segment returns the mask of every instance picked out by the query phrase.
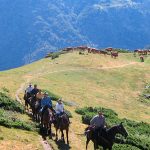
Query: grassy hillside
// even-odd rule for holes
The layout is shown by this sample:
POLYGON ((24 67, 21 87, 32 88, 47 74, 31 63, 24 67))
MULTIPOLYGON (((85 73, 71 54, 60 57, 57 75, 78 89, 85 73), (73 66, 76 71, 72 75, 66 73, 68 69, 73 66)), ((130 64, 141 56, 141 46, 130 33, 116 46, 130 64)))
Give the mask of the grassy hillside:
MULTIPOLYGON (((68 105, 65 105, 66 109, 70 110, 73 116, 71 120, 72 124, 71 123, 69 138, 70 136, 70 145, 72 150, 81 149, 85 149, 85 138, 82 134, 86 125, 82 124, 81 117, 79 114, 75 113, 75 108, 81 108, 86 106, 90 106, 94 107, 97 106, 111 109, 117 113, 119 118, 125 118, 139 122, 142 121, 150 123, 150 106, 139 100, 139 96, 143 91, 146 84, 150 82, 150 57, 147 57, 144 63, 140 63, 138 56, 134 58, 132 53, 122 54, 119 55, 119 58, 113 60, 110 56, 106 56, 90 54, 80 55, 77 52, 60 55, 58 58, 51 60, 50 58, 44 59, 29 65, 15 69, 6 71, 0 73, 0 89, 4 88, 4 87, 8 89, 11 97, 15 98, 16 94, 19 94, 19 97, 22 98, 24 89, 28 82, 37 83, 39 88, 48 90, 55 94, 60 96, 67 102, 72 104, 72 106, 68 105)), ((4 139, 0 141, 4 144, 8 142, 4 139)), ((88 149, 92 149, 92 144, 90 144, 88 149)), ((56 146, 54 140, 52 143, 56 146)), ((116 143, 116 147, 118 146, 116 143)))

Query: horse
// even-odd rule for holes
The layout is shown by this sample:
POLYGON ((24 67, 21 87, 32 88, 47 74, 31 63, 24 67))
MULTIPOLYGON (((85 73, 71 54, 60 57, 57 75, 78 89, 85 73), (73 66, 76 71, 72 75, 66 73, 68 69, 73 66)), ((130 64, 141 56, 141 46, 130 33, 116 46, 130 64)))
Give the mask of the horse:
POLYGON ((37 121, 39 117, 38 118, 38 114, 40 109, 40 105, 37 105, 37 100, 35 95, 33 95, 29 98, 30 102, 31 103, 29 103, 32 110, 33 118, 34 119, 37 121))
POLYGON ((61 138, 63 142, 65 142, 64 137, 63 129, 64 130, 66 130, 67 144, 69 144, 68 136, 69 128, 69 124, 70 124, 69 120, 68 115, 64 113, 64 114, 59 117, 59 118, 55 116, 55 121, 53 122, 54 124, 54 126, 56 130, 56 140, 58 140, 58 136, 57 132, 59 128, 61 132, 61 138))
POLYGON ((42 128, 45 128, 46 130, 46 136, 50 131, 50 137, 52 137, 51 126, 51 125, 53 121, 53 113, 51 109, 47 107, 49 106, 46 105, 43 109, 42 113, 41 116, 42 114, 41 120, 41 124, 42 128))
POLYGON ((127 137, 128 135, 128 134, 124 127, 122 123, 119 123, 121 124, 112 127, 106 130, 103 129, 101 132, 101 135, 97 138, 99 139, 95 139, 94 130, 89 130, 89 127, 86 128, 85 131, 87 139, 86 142, 86 150, 87 150, 87 147, 90 140, 92 140, 92 141, 94 144, 94 150, 96 150, 96 149, 98 146, 99 145, 103 147, 103 150, 110 149, 108 150, 112 150, 112 147, 114 143, 116 133, 117 134, 121 134, 123 136, 127 137))
POLYGON ((25 93, 23 98, 25 101, 25 109, 28 109, 28 107, 30 104, 29 97, 30 99, 30 94, 28 92, 27 94, 25 93))
POLYGON ((118 57, 118 52, 111 52, 111 57, 113 58, 114 56, 114 58, 118 57))

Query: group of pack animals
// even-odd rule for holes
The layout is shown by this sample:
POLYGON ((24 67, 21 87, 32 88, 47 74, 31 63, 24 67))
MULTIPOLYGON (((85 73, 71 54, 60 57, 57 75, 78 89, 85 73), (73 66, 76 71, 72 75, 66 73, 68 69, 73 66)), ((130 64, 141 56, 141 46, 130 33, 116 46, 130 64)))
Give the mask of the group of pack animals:
POLYGON ((68 115, 67 116, 65 112, 58 120, 58 116, 56 114, 54 109, 53 108, 51 109, 46 106, 43 108, 44 110, 42 114, 40 111, 41 108, 40 105, 37 105, 36 100, 37 102, 36 95, 33 95, 29 97, 28 98, 26 94, 24 94, 25 106, 25 107, 29 112, 29 107, 31 108, 32 112, 32 116, 34 120, 41 123, 41 129, 43 129, 44 133, 45 134, 50 136, 51 139, 52 137, 52 132, 51 128, 52 124, 53 124, 56 130, 56 140, 58 140, 58 135, 57 133, 59 129, 61 132, 61 139, 64 143, 65 142, 64 135, 64 130, 66 131, 67 143, 68 145, 69 143, 68 135, 69 129, 69 124, 70 124, 69 120, 68 115))
POLYGON ((136 49, 138 50, 134 50, 134 54, 138 53, 136 54, 140 55, 149 55, 150 53, 150 49, 140 50, 142 49, 136 49))
MULTIPOLYGON (((40 105, 38 108, 36 105, 36 97, 35 95, 31 95, 33 96, 27 98, 25 93, 24 97, 26 110, 27 108, 29 111, 29 105, 32 110, 32 114, 34 119, 41 122, 41 126, 46 129, 46 134, 48 134, 52 139, 52 134, 51 127, 53 123, 56 130, 56 140, 58 140, 58 136, 57 131, 60 130, 61 132, 61 139, 64 143, 65 142, 63 130, 67 130, 66 131, 67 144, 69 144, 68 134, 69 130, 69 126, 70 122, 69 122, 66 114, 62 115, 58 122, 54 113, 53 110, 45 106, 45 110, 43 114, 43 121, 39 120, 41 119, 40 109, 40 105)), ((120 134, 123 136, 127 137, 128 135, 128 134, 124 127, 122 123, 119 124, 108 129, 103 129, 99 138, 97 139, 94 138, 94 128, 90 126, 88 126, 85 130, 85 134, 87 139, 86 142, 86 150, 87 150, 88 145, 89 141, 92 141, 94 145, 94 150, 96 150, 98 146, 99 145, 103 147, 103 150, 107 150, 106 149, 112 150, 112 146, 113 146, 116 134, 120 134)))
POLYGON ((83 51, 88 51, 88 53, 98 54, 102 54, 106 56, 107 55, 111 55, 112 58, 117 58, 118 56, 118 51, 117 51, 114 49, 110 47, 111 48, 107 48, 104 50, 100 50, 98 49, 85 46, 79 46, 77 47, 69 47, 64 49, 63 51, 69 52, 76 51, 80 51, 85 52, 83 51))

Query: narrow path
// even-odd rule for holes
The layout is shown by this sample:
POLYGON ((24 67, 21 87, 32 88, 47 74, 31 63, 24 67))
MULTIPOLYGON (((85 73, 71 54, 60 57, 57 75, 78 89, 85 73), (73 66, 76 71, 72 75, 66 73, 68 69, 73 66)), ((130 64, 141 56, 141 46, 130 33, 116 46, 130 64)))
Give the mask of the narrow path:
POLYGON ((44 149, 45 150, 53 150, 51 146, 50 146, 46 140, 44 140, 41 138, 40 140, 42 145, 44 149))
MULTIPOLYGON (((21 84, 19 88, 16 92, 16 96, 15 94, 17 101, 19 101, 22 105, 22 102, 20 98, 19 99, 19 95, 24 89, 25 85, 31 81, 32 80, 31 76, 30 78, 27 78, 27 80, 21 84)), ((44 140, 40 135, 40 141, 42 145, 44 150, 53 150, 51 146, 50 146, 46 140, 44 140)))

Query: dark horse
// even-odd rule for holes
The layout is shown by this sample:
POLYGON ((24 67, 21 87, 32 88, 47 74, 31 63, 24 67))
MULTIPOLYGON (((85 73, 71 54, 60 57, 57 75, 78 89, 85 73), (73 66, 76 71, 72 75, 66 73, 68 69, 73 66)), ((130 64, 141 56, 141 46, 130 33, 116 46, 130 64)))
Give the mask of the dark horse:
POLYGON ((123 126, 121 122, 120 124, 112 127, 106 130, 102 130, 101 134, 98 139, 95 139, 94 135, 94 131, 92 130, 90 130, 89 129, 89 127, 84 130, 86 131, 88 130, 90 131, 88 131, 86 135, 87 139, 86 144, 86 150, 87 150, 87 147, 90 140, 92 140, 92 141, 94 144, 94 150, 96 150, 96 149, 98 146, 99 145, 103 147, 103 150, 110 149, 108 150, 112 150, 112 147, 114 143, 115 137, 116 134, 120 134, 126 137, 128 136, 128 134, 124 127, 123 126))
POLYGON ((32 96, 28 93, 25 93, 24 95, 25 105, 25 109, 28 109, 28 107, 30 104, 30 100, 28 99, 32 96))
POLYGON ((49 108, 47 107, 49 106, 45 106, 43 109, 43 111, 41 119, 41 125, 43 129, 43 126, 46 130, 46 136, 49 132, 50 133, 50 137, 52 137, 51 133, 52 135, 51 129, 51 125, 53 121, 53 113, 51 109, 49 108))
POLYGON ((61 132, 61 138, 65 143, 63 130, 66 130, 67 144, 69 144, 68 136, 69 128, 69 124, 70 124, 69 120, 68 115, 67 116, 64 112, 64 114, 59 117, 60 118, 55 117, 55 121, 53 122, 54 124, 54 126, 56 130, 56 140, 58 140, 58 136, 57 132, 59 128, 61 132))

